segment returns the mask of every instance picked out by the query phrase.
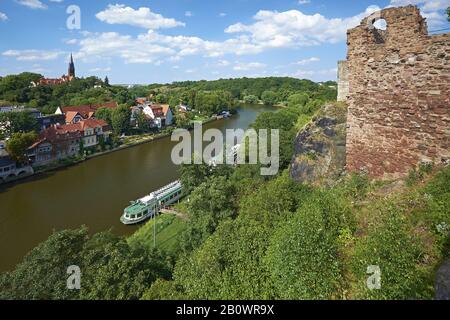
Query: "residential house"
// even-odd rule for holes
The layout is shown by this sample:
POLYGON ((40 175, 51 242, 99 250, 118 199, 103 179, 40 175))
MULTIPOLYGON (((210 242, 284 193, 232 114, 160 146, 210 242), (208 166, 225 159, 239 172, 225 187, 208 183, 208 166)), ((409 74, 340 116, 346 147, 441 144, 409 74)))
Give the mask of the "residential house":
POLYGON ((0 140, 0 184, 6 182, 15 180, 20 177, 27 176, 34 173, 33 169, 29 166, 22 166, 18 165, 15 161, 11 159, 8 153, 5 148, 5 142, 0 140))
POLYGON ((145 116, 152 122, 152 126, 160 129, 173 124, 173 114, 171 110, 169 105, 147 104, 143 109, 145 116))
POLYGON ((38 141, 31 146, 28 150, 28 156, 33 166, 37 167, 49 164, 49 163, 79 154, 80 148, 81 135, 79 131, 71 128, 67 128, 66 125, 55 125, 43 131, 40 136, 38 141))
POLYGON ((50 115, 46 116, 42 116, 38 118, 37 117, 38 124, 39 122, 40 130, 43 131, 49 128, 54 125, 60 125, 65 123, 65 116, 63 115, 50 115))
POLYGON ((95 147, 100 144, 101 139, 108 142, 111 131, 106 121, 97 119, 87 119, 75 123, 59 125, 54 125, 42 132, 37 142, 29 148, 28 155, 32 163, 36 167, 48 164, 55 161, 80 154, 80 146, 87 148, 95 147))
POLYGON ((139 105, 143 105, 147 103, 148 103, 148 102, 147 98, 143 97, 139 97, 135 99, 136 103, 139 105))
POLYGON ((94 147, 100 144, 101 139, 106 142, 108 141, 111 134, 111 130, 107 122, 101 119, 88 119, 77 123, 80 132, 83 140, 83 144, 84 148, 94 147))
POLYGON ((97 110, 101 108, 106 108, 113 109, 118 108, 118 104, 115 102, 110 102, 112 103, 96 104, 84 105, 76 106, 58 107, 55 113, 61 115, 61 114, 65 115, 67 124, 73 124, 78 122, 82 120, 90 119, 94 117, 97 110))

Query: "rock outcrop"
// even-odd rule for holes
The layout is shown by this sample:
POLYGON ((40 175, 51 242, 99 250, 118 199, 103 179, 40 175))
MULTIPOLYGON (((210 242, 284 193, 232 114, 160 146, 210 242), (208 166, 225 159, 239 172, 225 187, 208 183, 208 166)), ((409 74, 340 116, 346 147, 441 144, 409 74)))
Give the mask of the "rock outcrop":
POLYGON ((345 104, 341 103, 325 105, 322 110, 314 117, 313 121, 300 131, 295 141, 295 151, 290 168, 290 176, 298 182, 305 182, 315 184, 332 184, 344 173, 346 152, 346 120, 347 108, 345 104))

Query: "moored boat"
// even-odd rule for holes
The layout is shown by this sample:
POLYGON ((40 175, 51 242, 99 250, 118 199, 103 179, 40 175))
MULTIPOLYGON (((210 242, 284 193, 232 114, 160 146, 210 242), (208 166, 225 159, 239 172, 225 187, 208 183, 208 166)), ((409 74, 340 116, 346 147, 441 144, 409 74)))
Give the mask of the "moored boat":
POLYGON ((129 225, 138 224, 159 213, 160 209, 170 205, 178 201, 182 195, 182 186, 181 182, 177 180, 155 191, 144 197, 132 202, 128 207, 124 209, 124 212, 120 219, 122 223, 129 225))

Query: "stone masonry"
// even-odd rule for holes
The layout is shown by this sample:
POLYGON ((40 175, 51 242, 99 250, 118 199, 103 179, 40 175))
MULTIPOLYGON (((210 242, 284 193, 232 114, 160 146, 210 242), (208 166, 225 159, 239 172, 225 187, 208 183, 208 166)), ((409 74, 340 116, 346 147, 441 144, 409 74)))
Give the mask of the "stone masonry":
POLYGON ((339 61, 338 64, 338 94, 337 101, 341 102, 346 101, 347 101, 349 93, 349 87, 348 70, 348 66, 347 61, 339 61))
MULTIPOLYGON (((420 162, 431 162, 439 163, 449 161, 450 113, 450 33, 437 35, 428 35, 427 24, 415 5, 397 8, 388 8, 374 14, 362 21, 360 25, 348 31, 348 51, 347 64, 349 93, 347 101, 349 106, 347 125, 347 142, 346 159, 348 171, 367 171, 371 177, 382 178, 394 178, 403 176, 420 162), (374 23, 383 18, 387 23, 386 31, 374 28, 374 23)), ((340 88, 345 88, 345 77, 340 88)), ((346 74, 344 69, 340 74, 346 74)))

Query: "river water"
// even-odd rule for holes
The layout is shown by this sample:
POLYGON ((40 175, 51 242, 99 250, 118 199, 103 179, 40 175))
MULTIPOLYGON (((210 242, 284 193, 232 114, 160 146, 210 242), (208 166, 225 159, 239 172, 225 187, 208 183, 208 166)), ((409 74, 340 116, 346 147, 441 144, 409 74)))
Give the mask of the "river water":
MULTIPOLYGON (((79 227, 85 224, 92 233, 112 229, 114 233, 121 235, 129 235, 139 228, 122 225, 119 219, 124 209, 131 201, 139 198, 178 178, 178 167, 171 162, 171 151, 175 143, 167 138, 133 147, 89 160, 81 164, 31 178, 15 185, 0 186, 0 272, 13 269, 31 249, 44 240, 55 231, 79 227)), ((229 119, 217 121, 204 126, 204 129, 215 128, 222 130, 239 128, 247 129, 260 112, 273 110, 273 108, 261 106, 242 106, 239 110, 239 114, 229 119)))

